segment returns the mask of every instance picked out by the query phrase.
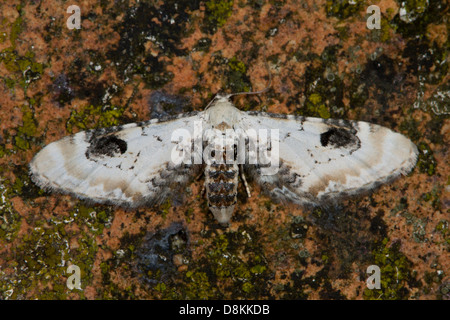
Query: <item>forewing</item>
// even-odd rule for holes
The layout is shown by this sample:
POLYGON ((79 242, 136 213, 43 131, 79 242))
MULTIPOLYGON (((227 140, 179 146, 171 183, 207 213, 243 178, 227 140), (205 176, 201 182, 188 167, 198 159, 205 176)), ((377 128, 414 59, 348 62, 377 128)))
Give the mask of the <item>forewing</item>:
POLYGON ((243 113, 239 126, 243 128, 274 129, 279 129, 279 162, 278 171, 272 175, 266 175, 262 173, 260 165, 246 165, 247 169, 257 182, 274 197, 299 203, 315 203, 337 197, 356 194, 371 189, 400 175, 408 173, 415 166, 418 151, 415 145, 404 136, 381 126, 364 122, 285 116, 263 113, 243 113))
POLYGON ((171 159, 173 149, 189 148, 192 141, 183 140, 184 145, 178 140, 172 141, 172 133, 179 128, 185 128, 193 138, 194 121, 203 121, 202 113, 197 114, 181 115, 176 118, 165 121, 154 119, 149 121, 104 129, 85 131, 64 138, 48 145, 37 154, 30 164, 32 179, 40 186, 44 188, 74 195, 80 198, 102 203, 107 203, 130 207, 160 203, 170 196, 180 194, 180 190, 201 167, 197 165, 182 162, 175 164, 171 159))

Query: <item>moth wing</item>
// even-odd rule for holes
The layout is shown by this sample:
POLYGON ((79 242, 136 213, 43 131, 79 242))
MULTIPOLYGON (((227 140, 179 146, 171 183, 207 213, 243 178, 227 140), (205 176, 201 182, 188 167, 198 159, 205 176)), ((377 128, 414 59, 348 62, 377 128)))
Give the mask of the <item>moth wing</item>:
POLYGON ((180 117, 166 121, 160 121, 156 119, 140 123, 133 123, 122 126, 80 132, 52 143, 43 148, 34 158, 30 164, 30 169, 33 181, 43 188, 70 194, 93 202, 113 204, 128 207, 161 203, 170 196, 184 194, 178 190, 188 183, 190 178, 198 172, 201 166, 182 162, 177 164, 172 161, 172 153, 175 149, 179 155, 192 146, 194 122, 203 120, 203 113, 180 117), (177 129, 185 130, 187 134, 183 140, 179 135, 172 140, 172 135, 177 129))
MULTIPOLYGON (((240 124, 243 130, 250 128, 267 129, 278 129, 279 137, 279 163, 274 174, 266 174, 263 166, 255 165, 246 166, 257 182, 275 198, 292 201, 300 204, 315 203, 343 196, 357 194, 363 191, 370 190, 402 174, 408 173, 415 165, 418 152, 416 146, 406 137, 387 128, 377 125, 365 122, 337 120, 326 120, 318 118, 308 118, 293 116, 285 116, 263 113, 243 113, 240 124)), ((271 152, 277 151, 272 148, 271 152)))

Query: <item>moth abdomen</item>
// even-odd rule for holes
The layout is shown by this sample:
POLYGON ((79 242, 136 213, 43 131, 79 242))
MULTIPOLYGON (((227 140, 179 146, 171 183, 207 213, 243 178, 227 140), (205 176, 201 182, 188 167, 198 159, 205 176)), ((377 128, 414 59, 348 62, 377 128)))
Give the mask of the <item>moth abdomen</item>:
POLYGON ((208 197, 209 198, 210 206, 221 208, 225 207, 229 207, 235 205, 237 200, 236 199, 236 194, 213 194, 208 197))
POLYGON ((205 169, 205 179, 206 193, 209 207, 218 221, 222 223, 228 223, 234 210, 234 206, 237 201, 237 196, 238 176, 239 172, 237 164, 221 164, 219 165, 207 165, 205 169))
POLYGON ((215 194, 234 194, 236 185, 234 182, 225 182, 221 181, 219 182, 212 182, 208 184, 210 193, 215 194))

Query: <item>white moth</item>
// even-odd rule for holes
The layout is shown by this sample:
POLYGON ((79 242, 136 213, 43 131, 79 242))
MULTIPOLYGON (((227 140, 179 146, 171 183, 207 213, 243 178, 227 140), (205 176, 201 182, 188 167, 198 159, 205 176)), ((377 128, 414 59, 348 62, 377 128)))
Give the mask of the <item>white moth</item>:
POLYGON ((228 223, 233 213, 237 198, 237 189, 240 170, 248 193, 244 172, 260 184, 261 188, 276 200, 293 202, 297 204, 317 204, 370 190, 402 174, 407 174, 415 165, 418 152, 416 146, 404 136, 379 125, 363 122, 314 118, 258 112, 244 112, 237 109, 227 96, 218 95, 204 111, 181 115, 166 119, 156 119, 109 128, 80 132, 49 144, 36 155, 30 164, 32 180, 42 188, 70 194, 89 201, 131 207, 159 204, 167 199, 184 193, 184 187, 204 169, 206 191, 209 208, 219 223, 228 223))

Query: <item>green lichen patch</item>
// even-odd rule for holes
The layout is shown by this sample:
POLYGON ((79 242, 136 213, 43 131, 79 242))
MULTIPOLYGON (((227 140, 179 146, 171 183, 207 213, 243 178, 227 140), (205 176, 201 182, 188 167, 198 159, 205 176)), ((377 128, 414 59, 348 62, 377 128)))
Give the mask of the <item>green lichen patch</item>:
POLYGON ((14 275, 4 278, 0 282, 0 288, 11 288, 12 292, 8 298, 13 299, 45 297, 50 298, 65 298, 66 294, 60 284, 64 284, 62 277, 64 270, 65 262, 68 258, 68 245, 66 240, 64 240, 64 230, 58 226, 49 227, 41 225, 32 229, 28 234, 24 235, 22 240, 14 249, 14 261, 10 266, 14 271, 14 275), (62 290, 58 293, 54 292, 55 287, 62 290), (52 284, 53 289, 49 286, 52 284), (38 290, 39 286, 42 289, 38 290))
POLYGON ((205 300, 214 298, 217 294, 217 290, 211 285, 210 280, 207 273, 199 271, 189 271, 185 273, 186 281, 186 289, 184 294, 186 299, 198 299, 205 300))
POLYGON ((326 0, 326 7, 325 9, 328 17, 335 17, 341 19, 346 19, 356 15, 364 8, 365 1, 338 0, 326 0))
POLYGON ((450 246, 450 239, 449 222, 448 220, 442 219, 436 224, 435 231, 436 232, 442 235, 443 242, 447 247, 448 249, 450 246))
POLYGON ((449 232, 449 222, 446 220, 440 220, 436 226, 435 230, 438 232, 442 233, 445 237, 449 232))
POLYGON ((204 24, 205 24, 204 28, 206 32, 215 33, 217 30, 219 28, 225 24, 227 20, 232 14, 233 5, 234 1, 232 0, 210 0, 205 2, 205 15, 204 24))
POLYGON ((251 91, 251 83, 249 78, 247 74, 247 67, 244 62, 238 59, 237 57, 227 58, 223 56, 221 51, 217 51, 212 54, 213 59, 208 68, 208 72, 212 74, 217 74, 221 75, 222 79, 222 90, 228 93, 232 93, 247 92, 251 91))
MULTIPOLYGON (((18 241, 8 252, 10 262, 8 266, 15 271, 11 274, 4 274, 0 280, 0 293, 3 298, 14 299, 67 299, 69 295, 77 295, 80 300, 84 298, 83 290, 92 280, 93 276, 92 271, 98 246, 94 235, 101 234, 104 227, 108 225, 110 220, 106 212, 79 206, 67 216, 53 216, 46 220, 40 220, 36 217, 26 219, 30 229, 19 239, 10 235, 15 231, 0 227, 1 241, 8 240, 8 236, 18 241), (67 269, 69 265, 77 265, 80 269, 81 289, 70 289, 66 283, 71 273, 67 269), (73 224, 77 224, 82 230, 76 231, 72 228, 66 229, 73 224), (72 245, 75 241, 76 245, 72 245)), ((11 218, 3 216, 9 220, 7 225, 12 226, 11 218)), ((10 210, 4 205, 3 210, 10 210)))
POLYGON ((418 144, 419 156, 417 164, 417 167, 421 173, 425 173, 431 176, 435 174, 436 170, 437 163, 432 151, 428 144, 422 141, 418 144))
POLYGON ((298 112, 302 115, 307 116, 326 118, 342 118, 346 109, 343 102, 344 85, 342 81, 335 73, 330 65, 331 65, 335 62, 337 50, 329 49, 325 50, 319 62, 319 66, 313 67, 314 63, 307 67, 304 77, 305 85, 305 89, 304 96, 307 98, 304 104, 298 112))
POLYGON ((22 125, 17 128, 17 133, 14 139, 14 143, 15 147, 21 150, 27 150, 30 146, 30 142, 35 135, 37 130, 37 123, 33 111, 29 107, 23 106, 22 109, 23 114, 22 117, 22 125))
POLYGON ((66 124, 67 131, 70 133, 74 133, 74 128, 81 130, 110 127, 119 125, 123 119, 123 115, 126 107, 116 106, 98 106, 88 105, 90 106, 83 107, 78 110, 73 110, 66 124))
POLYGON ((395 300, 408 299, 410 296, 412 288, 422 285, 415 278, 415 274, 411 269, 412 265, 411 261, 400 251, 400 242, 393 243, 392 245, 388 245, 389 240, 386 237, 383 241, 376 243, 372 252, 373 256, 373 264, 379 266, 381 273, 381 289, 370 289, 366 288, 364 292, 364 299, 370 299, 395 300))
POLYGON ((322 101, 322 97, 317 93, 313 93, 308 97, 308 101, 306 103, 306 108, 309 114, 319 116, 317 117, 323 118, 325 119, 330 118, 330 114, 327 108, 323 102, 322 101))
MULTIPOLYGON (((394 32, 394 27, 390 22, 391 19, 383 14, 381 15, 380 24, 380 29, 371 29, 367 36, 370 41, 377 42, 389 43, 391 41, 393 32, 394 32)), ((369 19, 370 15, 368 14, 367 14, 365 19, 369 19)))
POLYGON ((101 235, 105 227, 109 228, 112 222, 113 215, 113 211, 111 207, 105 206, 88 207, 82 204, 77 204, 70 213, 68 220, 73 220, 79 225, 87 227, 90 233, 94 235, 101 235))
POLYGON ((161 204, 158 208, 158 214, 162 215, 163 218, 165 218, 169 212, 172 206, 172 202, 171 199, 167 199, 166 201, 161 204))
POLYGON ((14 208, 10 200, 14 193, 10 183, 8 180, 0 180, 0 243, 10 242, 16 237, 22 222, 21 218, 19 214, 14 208))
POLYGON ((44 64, 36 62, 34 53, 31 51, 26 52, 24 56, 18 55, 14 48, 10 47, 3 49, 0 53, 0 61, 10 73, 10 75, 14 75, 14 77, 7 77, 9 76, 2 77, 5 83, 8 88, 13 89, 16 84, 20 85, 23 88, 27 88, 31 83, 40 79, 42 72, 43 74, 44 64))
POLYGON ((32 83, 40 79, 46 65, 36 61, 34 51, 29 50, 23 55, 19 55, 16 49, 16 42, 23 30, 24 18, 24 13, 20 4, 16 8, 19 14, 15 21, 5 27, 3 22, 1 28, 5 28, 4 34, 5 38, 9 33, 10 46, 0 51, 0 65, 1 63, 10 74, 0 76, 0 77, 9 89, 14 89, 17 85, 24 89, 25 89, 32 83))
POLYGON ((427 26, 432 23, 437 24, 444 22, 448 9, 449 5, 447 1, 410 0, 405 1, 401 0, 396 0, 400 8, 397 14, 392 21, 398 33, 402 34, 405 37, 418 37, 420 38, 425 36, 427 26))
POLYGON ((217 234, 210 246, 206 249, 205 256, 200 259, 197 263, 193 263, 185 273, 187 287, 182 290, 181 298, 195 299, 240 298, 251 298, 269 296, 269 288, 266 282, 269 276, 269 269, 266 260, 258 242, 258 236, 255 231, 247 227, 245 228, 240 227, 236 232, 229 231, 222 234, 217 234))
POLYGON ((247 75, 247 69, 246 65, 235 57, 232 57, 228 62, 228 69, 226 72, 227 79, 226 88, 230 88, 232 93, 245 92, 250 91, 251 87, 250 79, 247 75))
POLYGON ((8 149, 4 146, 6 145, 0 143, 0 159, 2 158, 9 153, 8 149))
POLYGON ((23 15, 24 13, 21 5, 17 5, 16 8, 19 14, 17 18, 10 26, 10 32, 9 39, 13 47, 15 47, 16 43, 17 38, 18 40, 19 35, 23 30, 23 15))
POLYGON ((410 0, 408 1, 403 1, 400 3, 402 11, 399 14, 402 20, 407 22, 411 22, 415 20, 420 16, 427 10, 428 6, 428 0, 410 0))
POLYGON ((1 197, 0 202, 0 242, 5 243, 16 241, 5 254, 8 261, 12 261, 7 267, 14 270, 14 273, 3 274, 0 280, 0 294, 3 298, 14 299, 65 299, 74 294, 79 298, 84 299, 83 289, 92 281, 92 271, 98 246, 95 236, 103 233, 104 228, 110 226, 112 218, 111 210, 103 209, 102 207, 90 208, 82 205, 78 205, 66 215, 54 215, 42 220, 37 214, 23 218, 15 211, 9 199, 16 194, 25 199, 28 193, 37 194, 32 189, 33 184, 29 180, 27 173, 20 170, 13 170, 17 180, 12 184, 4 180, 0 186, 1 197), (66 285, 66 281, 71 274, 67 271, 68 265, 75 265, 80 268, 81 276, 81 289, 71 289, 66 285), (23 219, 26 219, 28 229, 19 239, 17 233, 22 224, 23 219), (75 223, 78 228, 72 228, 75 223))

